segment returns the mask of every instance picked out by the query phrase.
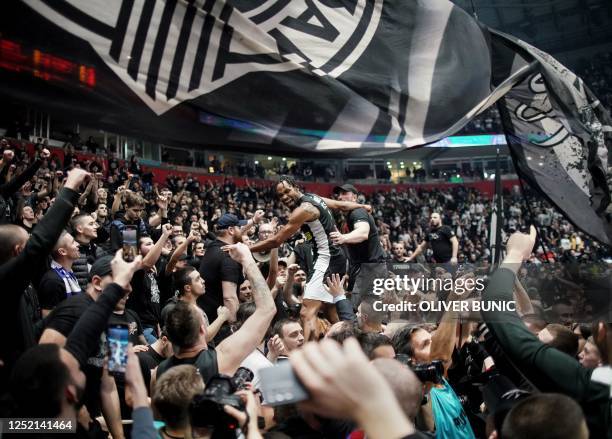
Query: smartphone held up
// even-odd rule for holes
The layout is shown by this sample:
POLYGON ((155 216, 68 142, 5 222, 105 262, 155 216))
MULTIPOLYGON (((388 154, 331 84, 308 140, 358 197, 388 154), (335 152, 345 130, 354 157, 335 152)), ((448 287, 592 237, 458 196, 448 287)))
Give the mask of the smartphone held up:
POLYGON ((137 230, 135 226, 127 226, 122 230, 123 252, 123 259, 127 262, 133 262, 138 254, 137 237, 137 230))
POLYGON ((116 324, 118 325, 109 325, 107 332, 108 356, 108 370, 111 375, 120 375, 124 374, 126 370, 128 355, 129 329, 127 325, 116 324))

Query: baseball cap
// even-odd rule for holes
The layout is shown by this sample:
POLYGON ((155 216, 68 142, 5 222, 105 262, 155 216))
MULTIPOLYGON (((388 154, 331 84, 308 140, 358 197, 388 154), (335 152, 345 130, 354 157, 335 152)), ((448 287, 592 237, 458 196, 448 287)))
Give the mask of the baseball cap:
POLYGON ((239 220, 237 216, 233 214, 226 213, 221 216, 217 223, 217 229, 225 229, 229 227, 238 226, 243 226, 247 224, 248 220, 239 220))
POLYGON ((111 263, 113 256, 108 255, 99 258, 93 263, 89 272, 88 280, 91 281, 93 277, 97 275, 97 276, 102 277, 112 274, 112 268, 111 263))
POLYGON ((355 194, 359 194, 359 191, 351 184, 343 184, 345 185, 337 186, 334 189, 334 193, 341 192, 339 191, 346 192, 351 192, 355 194))

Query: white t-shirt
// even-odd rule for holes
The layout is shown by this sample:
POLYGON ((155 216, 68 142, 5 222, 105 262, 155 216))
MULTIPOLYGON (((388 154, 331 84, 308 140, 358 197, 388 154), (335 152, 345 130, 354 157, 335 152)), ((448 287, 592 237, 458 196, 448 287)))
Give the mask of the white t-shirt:
POLYGON ((247 356, 239 366, 247 368, 253 372, 254 376, 252 384, 254 388, 259 389, 259 381, 260 381, 258 372, 260 369, 273 366, 273 364, 265 357, 261 351, 255 349, 252 353, 247 356))

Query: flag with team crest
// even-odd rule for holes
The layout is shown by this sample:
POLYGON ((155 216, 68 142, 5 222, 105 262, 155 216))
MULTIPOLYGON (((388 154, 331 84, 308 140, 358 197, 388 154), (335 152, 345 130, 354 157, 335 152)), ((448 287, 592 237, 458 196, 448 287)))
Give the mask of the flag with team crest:
POLYGON ((505 55, 505 60, 498 63, 499 69, 519 70, 529 66, 529 72, 507 92, 500 102, 501 113, 515 167, 519 175, 534 189, 558 208, 574 226, 608 246, 612 245, 612 234, 611 175, 608 165, 608 151, 612 138, 612 121, 609 113, 587 87, 582 80, 551 56, 526 43, 511 36, 493 31, 493 52, 505 55))
POLYGON ((0 4, 0 97, 49 113, 51 120, 77 120, 82 124, 140 138, 178 146, 289 154, 377 155, 433 142, 456 133, 473 117, 505 96, 500 104, 516 168, 524 179, 557 206, 575 225, 605 243, 612 243, 606 145, 612 131, 607 113, 579 79, 550 56, 513 37, 488 29, 448 0, 100 0, 20 0, 0 4))
POLYGON ((0 69, 11 80, 3 82, 0 93, 42 105, 52 114, 71 115, 111 130, 172 143, 259 150, 325 152, 362 155, 421 145, 453 134, 481 109, 491 92, 491 62, 486 31, 464 11, 446 0, 393 1, 383 0, 94 0, 79 2, 64 0, 26 0, 2 3, 3 39, 19 45, 24 58, 35 58, 34 53, 53 56, 77 65, 74 72, 56 72, 53 65, 24 61, 18 72, 0 69), (79 81, 78 65, 84 67, 86 75, 95 72, 95 82, 79 81), (38 83, 49 72, 45 87, 29 87, 29 83, 38 83), (61 101, 48 97, 62 95, 61 101))

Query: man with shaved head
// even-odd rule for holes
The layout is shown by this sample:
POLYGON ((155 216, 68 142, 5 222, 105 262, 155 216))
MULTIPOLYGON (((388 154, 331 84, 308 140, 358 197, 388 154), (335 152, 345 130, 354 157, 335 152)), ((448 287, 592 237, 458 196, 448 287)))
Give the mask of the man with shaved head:
POLYGON ((44 317, 61 302, 68 297, 83 292, 72 269, 72 265, 80 256, 79 245, 72 235, 63 231, 55 245, 51 254, 52 256, 51 267, 42 278, 38 288, 38 294, 43 316, 44 317))

